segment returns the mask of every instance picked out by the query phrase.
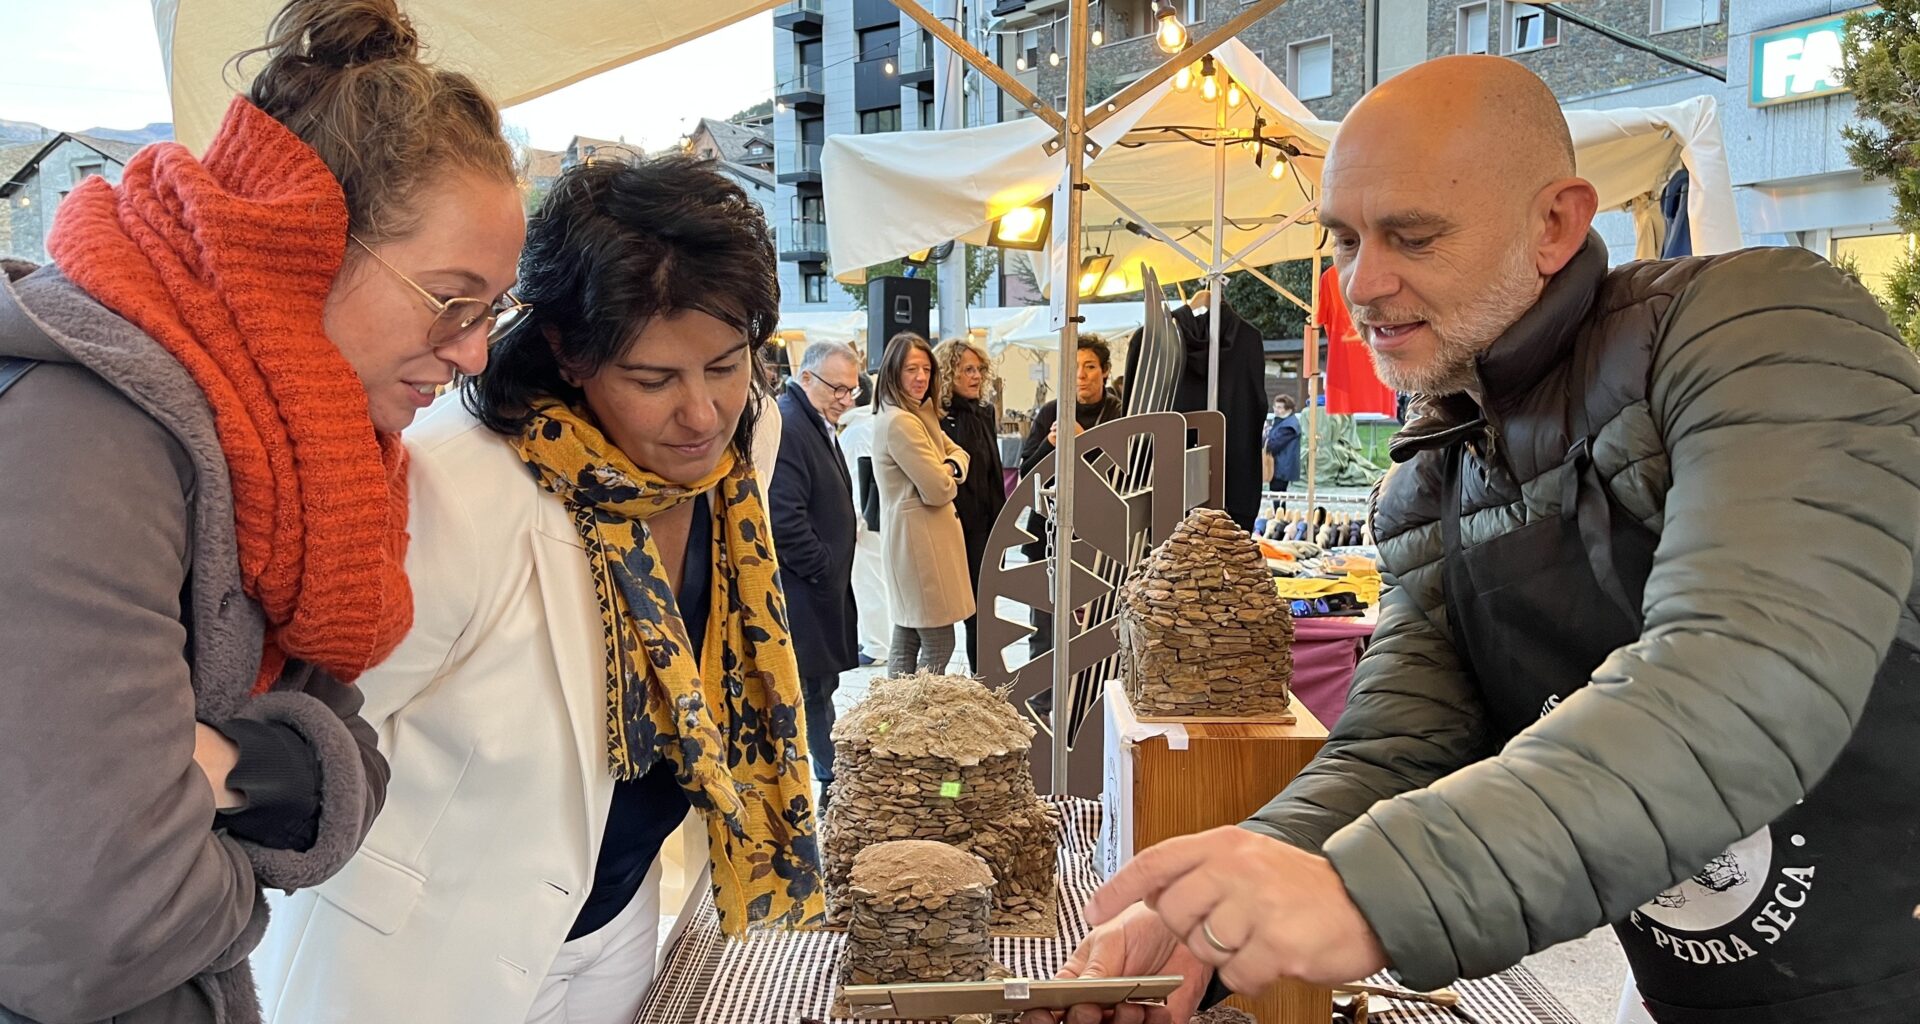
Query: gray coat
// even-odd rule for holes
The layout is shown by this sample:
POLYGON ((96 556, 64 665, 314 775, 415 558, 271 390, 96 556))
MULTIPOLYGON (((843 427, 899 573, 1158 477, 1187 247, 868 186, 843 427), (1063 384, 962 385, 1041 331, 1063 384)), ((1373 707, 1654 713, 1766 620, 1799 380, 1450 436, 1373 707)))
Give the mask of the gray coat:
POLYGON ((1388 583, 1373 640, 1356 673, 1349 703, 1321 754, 1246 828, 1327 854, 1408 984, 1421 990, 1503 969, 1527 954, 1612 922, 1792 807, 1847 746, 1894 637, 1920 638, 1920 370, 1871 297, 1817 257, 1792 247, 1607 269, 1597 239, 1551 285, 1540 303, 1476 363, 1487 410, 1463 398, 1431 402, 1394 443, 1397 464, 1378 488, 1374 525, 1388 583), (1661 536, 1644 596, 1645 632, 1606 660, 1588 685, 1504 746, 1496 745, 1483 698, 1457 652, 1445 605, 1441 444, 1471 432, 1498 455, 1466 466, 1461 540, 1467 548, 1558 514, 1569 441, 1565 368, 1577 334, 1593 344, 1593 376, 1581 396, 1597 429, 1592 460, 1618 508, 1661 536))
POLYGON ((246 959, 267 924, 261 886, 294 889, 325 880, 355 851, 383 797, 387 773, 372 731, 357 716, 361 695, 308 666, 294 664, 270 694, 248 697, 261 661, 262 612, 241 590, 229 478, 208 405, 183 368, 151 339, 48 268, 0 292, 0 354, 41 360, 0 401, 0 627, 0 866, 0 1021, 247 1024, 260 1018, 246 959), (210 786, 192 763, 195 720, 216 725, 237 717, 284 723, 303 738, 319 761, 319 839, 306 852, 267 849, 218 830, 210 786))

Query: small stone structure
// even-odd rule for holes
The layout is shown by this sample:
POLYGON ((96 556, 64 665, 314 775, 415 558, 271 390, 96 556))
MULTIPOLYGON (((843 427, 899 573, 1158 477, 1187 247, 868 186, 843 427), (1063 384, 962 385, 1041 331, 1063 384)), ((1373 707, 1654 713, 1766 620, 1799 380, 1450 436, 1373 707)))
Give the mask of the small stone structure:
POLYGON ((1280 599, 1257 542, 1223 511, 1199 507, 1189 514, 1163 545, 1151 552, 1133 578, 1122 587, 1119 632, 1124 664, 1124 685, 1135 714, 1143 717, 1284 718, 1289 707, 1293 662, 1294 625, 1288 604, 1280 599))
POLYGON ((944 842, 981 858, 995 877, 993 927, 1025 934, 1052 935, 1057 927, 1054 911, 1058 810, 1036 795, 1028 756, 1035 731, 1001 695, 967 677, 925 675, 875 681, 870 695, 837 721, 832 734, 836 749, 836 775, 821 828, 830 924, 848 923, 850 878, 857 855, 874 844, 913 839, 944 842))
POLYGON ((856 856, 844 897, 850 912, 841 980, 846 986, 914 982, 960 982, 985 980, 993 964, 990 923, 995 877, 982 859, 945 843, 906 839, 869 846, 856 856))

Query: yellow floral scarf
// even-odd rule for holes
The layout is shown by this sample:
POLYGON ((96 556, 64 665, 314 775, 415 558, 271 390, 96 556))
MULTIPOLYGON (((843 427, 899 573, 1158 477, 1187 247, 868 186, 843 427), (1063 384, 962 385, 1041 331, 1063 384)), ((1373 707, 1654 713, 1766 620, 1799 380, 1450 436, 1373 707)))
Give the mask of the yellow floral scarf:
POLYGON ((544 488, 564 501, 585 543, 606 633, 609 767, 616 780, 638 779, 664 756, 707 823, 715 900, 724 931, 737 936, 750 926, 817 925, 824 914, 801 688, 766 517, 753 467, 728 452, 708 478, 683 487, 638 468, 583 416, 561 402, 541 402, 514 446, 544 488), (717 487, 714 509, 716 549, 708 627, 697 664, 647 519, 717 487))

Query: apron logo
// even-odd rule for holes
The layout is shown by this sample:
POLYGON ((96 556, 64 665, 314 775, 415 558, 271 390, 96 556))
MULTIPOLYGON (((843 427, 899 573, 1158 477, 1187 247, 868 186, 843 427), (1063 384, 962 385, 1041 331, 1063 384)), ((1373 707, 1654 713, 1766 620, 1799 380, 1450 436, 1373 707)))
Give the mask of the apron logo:
MULTIPOLYGON (((1659 949, 1678 959, 1698 965, 1735 963, 1758 955, 1760 948, 1778 943, 1798 921, 1797 911, 1806 904, 1814 879, 1815 867, 1775 866, 1775 851, 1770 826, 1752 834, 1712 859, 1695 874, 1664 891, 1630 915, 1630 923, 1659 949)), ((1794 846, 1804 845, 1804 839, 1796 835, 1794 846)))

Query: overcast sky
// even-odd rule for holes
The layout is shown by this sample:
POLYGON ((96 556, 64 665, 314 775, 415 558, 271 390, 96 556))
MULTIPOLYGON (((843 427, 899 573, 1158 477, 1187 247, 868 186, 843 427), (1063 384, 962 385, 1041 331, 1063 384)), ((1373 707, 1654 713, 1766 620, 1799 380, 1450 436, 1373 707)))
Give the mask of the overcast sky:
MULTIPOLYGON (((0 119, 35 122, 55 129, 132 128, 172 119, 149 0, 0 0, 0 19, 15 36, 6 61, 0 63, 0 119)), ((559 150, 574 134, 625 140, 651 148, 669 144, 702 116, 724 117, 772 96, 771 14, 763 14, 722 31, 506 111, 507 123, 526 128, 534 146, 559 150)))

